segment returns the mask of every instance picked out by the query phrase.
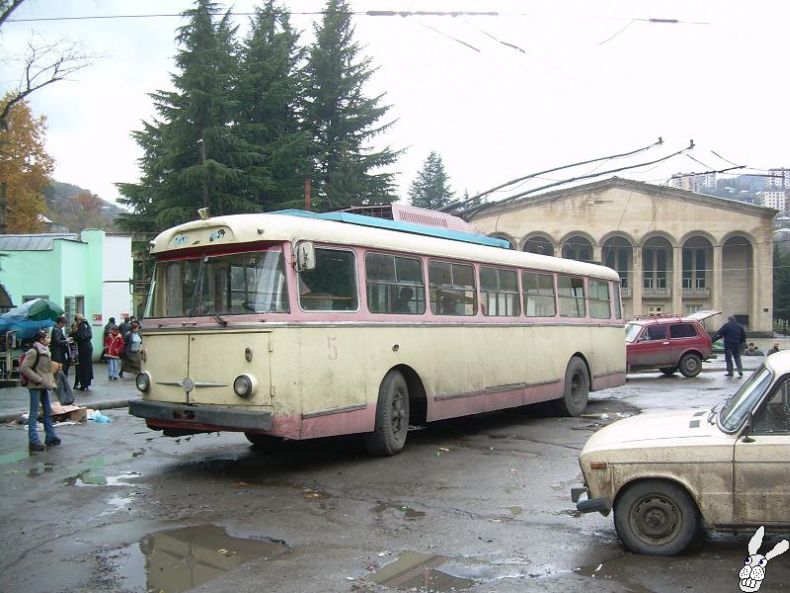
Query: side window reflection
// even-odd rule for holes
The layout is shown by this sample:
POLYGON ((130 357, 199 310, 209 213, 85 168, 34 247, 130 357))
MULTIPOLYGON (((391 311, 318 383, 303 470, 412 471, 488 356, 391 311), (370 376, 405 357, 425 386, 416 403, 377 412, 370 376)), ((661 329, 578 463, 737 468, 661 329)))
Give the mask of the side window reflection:
POLYGON ((753 433, 790 433, 790 376, 782 379, 777 385, 769 400, 763 403, 756 413, 753 420, 753 433))

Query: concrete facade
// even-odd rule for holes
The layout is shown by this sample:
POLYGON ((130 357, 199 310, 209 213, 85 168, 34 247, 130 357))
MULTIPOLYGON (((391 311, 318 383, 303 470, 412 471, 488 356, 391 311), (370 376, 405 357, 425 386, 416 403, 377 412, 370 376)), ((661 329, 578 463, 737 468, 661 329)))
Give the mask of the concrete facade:
POLYGON ((87 229, 78 234, 0 235, 0 284, 10 296, 14 306, 36 297, 47 298, 63 307, 70 323, 75 313, 82 313, 93 328, 94 355, 98 357, 102 350, 102 329, 112 315, 119 323, 122 315, 132 311, 131 281, 132 273, 131 238, 125 235, 109 235, 99 229, 87 229))
POLYGON ((772 220, 777 210, 672 188, 617 178, 499 204, 492 204, 476 211, 469 219, 481 232, 508 240, 515 249, 602 263, 618 271, 621 277, 623 303, 626 316, 654 313, 686 314, 703 309, 714 309, 736 316, 751 332, 770 332, 772 328, 772 220))

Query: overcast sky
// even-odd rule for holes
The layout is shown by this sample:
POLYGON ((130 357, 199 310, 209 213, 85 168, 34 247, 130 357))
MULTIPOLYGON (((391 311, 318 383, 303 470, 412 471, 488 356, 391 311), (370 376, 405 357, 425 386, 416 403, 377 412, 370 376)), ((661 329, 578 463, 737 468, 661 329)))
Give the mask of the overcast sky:
MULTIPOLYGON (((455 192, 473 194, 522 175, 583 160, 629 151, 664 138, 665 144, 633 158, 610 161, 549 175, 533 184, 654 160, 685 148, 692 138, 697 147, 686 155, 618 175, 661 184, 674 173, 731 167, 724 159, 756 169, 790 166, 788 143, 788 34, 790 3, 779 0, 651 1, 357 0, 350 3, 355 11, 382 10, 416 11, 441 10, 498 12, 497 16, 354 16, 356 38, 379 69, 367 89, 369 96, 385 91, 391 120, 397 121, 378 141, 405 152, 396 166, 401 197, 432 149, 441 155, 455 192), (649 19, 677 19, 678 23, 649 22, 649 19)), ((56 161, 54 179, 87 188, 108 201, 118 198, 114 183, 137 181, 140 151, 129 135, 153 115, 149 92, 169 88, 176 50, 175 30, 184 21, 178 17, 158 16, 147 18, 5 22, 0 35, 0 81, 3 93, 19 84, 20 58, 32 33, 49 41, 78 41, 85 52, 102 56, 70 80, 47 87, 30 97, 34 114, 48 117, 47 149, 56 161)), ((187 0, 27 0, 13 15, 13 19, 122 15, 177 14, 193 5, 187 0)), ((316 14, 326 4, 319 0, 288 0, 294 26, 309 43, 316 14)), ((235 13, 248 12, 257 4, 250 0, 238 0, 232 4, 235 13)), ((243 33, 249 17, 236 17, 243 33)))

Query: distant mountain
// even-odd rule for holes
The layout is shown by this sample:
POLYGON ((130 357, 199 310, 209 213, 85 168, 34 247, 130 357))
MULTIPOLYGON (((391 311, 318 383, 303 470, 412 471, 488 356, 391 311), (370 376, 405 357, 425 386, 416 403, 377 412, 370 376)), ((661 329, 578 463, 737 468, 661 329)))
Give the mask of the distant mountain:
POLYGON ((89 190, 73 185, 52 180, 50 186, 43 191, 48 210, 46 215, 52 222, 52 228, 66 228, 72 232, 78 232, 85 228, 100 228, 112 232, 117 230, 113 220, 124 210, 116 204, 103 200, 89 190))

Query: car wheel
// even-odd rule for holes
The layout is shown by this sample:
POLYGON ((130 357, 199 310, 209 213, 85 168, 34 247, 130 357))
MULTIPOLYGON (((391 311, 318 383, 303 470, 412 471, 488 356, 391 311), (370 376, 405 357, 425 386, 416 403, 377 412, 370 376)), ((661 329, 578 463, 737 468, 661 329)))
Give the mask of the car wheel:
POLYGON ((618 535, 627 548, 635 553, 668 556, 676 555, 684 551, 697 534, 700 522, 697 506, 686 491, 676 484, 659 480, 644 480, 629 486, 616 500, 614 512, 614 522, 618 535))
POLYGON ((694 353, 686 353, 681 359, 679 363, 679 367, 682 374, 686 377, 695 377, 702 371, 702 362, 700 356, 694 353))
POLYGON ((590 380, 588 371, 585 363, 579 357, 574 357, 570 361, 566 370, 564 385, 564 394, 562 398, 554 401, 554 408, 559 415, 566 416, 577 416, 583 412, 587 405, 590 386, 590 380))
POLYGON ((402 374, 396 371, 392 371, 385 376, 380 387, 377 404, 374 431, 365 436, 366 447, 370 454, 383 456, 391 456, 400 452, 405 444, 409 421, 409 395, 407 383, 402 374))
POLYGON ((673 367, 665 367, 660 369, 661 372, 666 376, 671 376, 675 374, 678 370, 677 366, 673 367))

